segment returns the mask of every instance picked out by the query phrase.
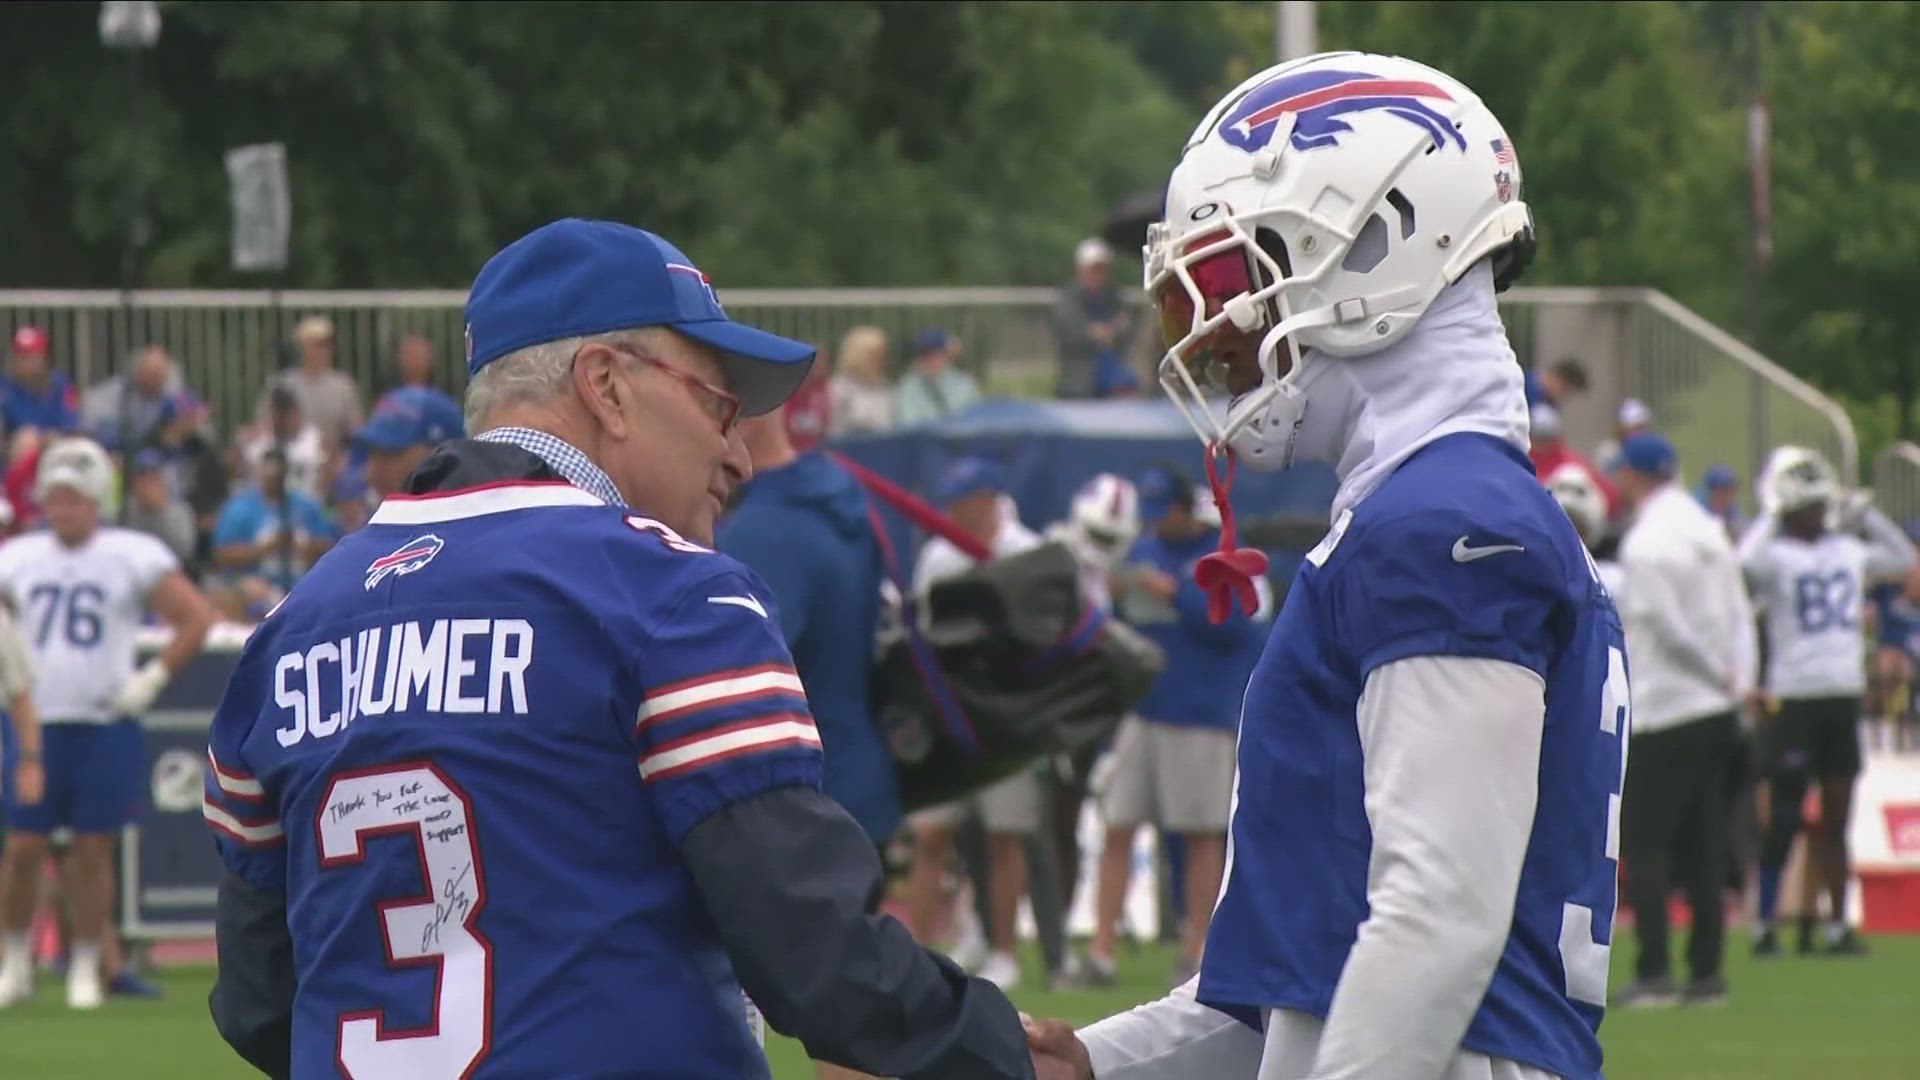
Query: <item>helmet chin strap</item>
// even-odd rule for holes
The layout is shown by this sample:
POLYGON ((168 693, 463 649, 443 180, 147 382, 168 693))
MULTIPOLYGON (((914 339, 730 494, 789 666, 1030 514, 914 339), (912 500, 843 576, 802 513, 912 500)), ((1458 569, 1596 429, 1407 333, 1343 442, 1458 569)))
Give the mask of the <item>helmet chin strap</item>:
POLYGON ((1208 618, 1215 624, 1225 623, 1236 600, 1243 614, 1251 617, 1259 607, 1259 596, 1253 581, 1267 572, 1269 559, 1259 549, 1238 547, 1235 516, 1230 499, 1235 466, 1233 449, 1216 442, 1209 447, 1205 466, 1208 483, 1221 519, 1219 549, 1203 557, 1194 570, 1195 581, 1208 596, 1208 618), (1223 471, 1218 464, 1223 458, 1227 462, 1223 471))

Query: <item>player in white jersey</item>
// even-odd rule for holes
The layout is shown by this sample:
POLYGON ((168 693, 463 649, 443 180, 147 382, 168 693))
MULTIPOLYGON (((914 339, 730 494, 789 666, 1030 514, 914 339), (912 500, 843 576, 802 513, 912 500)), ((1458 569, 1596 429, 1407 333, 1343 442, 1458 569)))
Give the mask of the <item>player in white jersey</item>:
POLYGON ((67 1001, 74 1008, 96 1008, 103 998, 102 955, 113 909, 115 840, 135 815, 145 786, 144 742, 137 717, 149 707, 170 678, 195 655, 214 617, 165 544, 147 534, 101 525, 101 510, 113 483, 113 465, 98 444, 77 437, 52 444, 41 456, 35 488, 49 527, 0 544, 0 590, 20 619, 38 671, 33 695, 43 726, 46 790, 38 804, 11 807, 9 844, 0 862, 0 928, 4 928, 4 957, 0 959, 0 1007, 32 993, 28 936, 38 871, 48 858, 50 833, 64 827, 75 834, 63 881, 74 911, 67 1001), (172 639, 162 654, 135 669, 135 631, 149 608, 172 629, 172 639))
POLYGON ((1914 560, 1915 550, 1897 525, 1858 496, 1844 493, 1827 462, 1810 452, 1781 453, 1769 477, 1763 513, 1742 540, 1740 554, 1748 584, 1764 614, 1767 657, 1761 758, 1769 785, 1769 810, 1760 852, 1758 956, 1778 954, 1775 922, 1782 873, 1794 840, 1802 829, 1802 809, 1810 781, 1819 782, 1822 816, 1817 844, 1809 837, 1810 870, 1824 880, 1831 906, 1826 948, 1831 954, 1854 955, 1865 949, 1846 921, 1845 901, 1851 870, 1846 838, 1854 780, 1861 768, 1858 726, 1867 677, 1862 622, 1865 593, 1874 582, 1902 575, 1914 560))
POLYGON ((1104 608, 1111 608, 1111 574, 1126 557, 1140 534, 1139 496, 1132 481, 1109 473, 1100 473, 1085 484, 1074 497, 1068 517, 1048 530, 1047 538, 1064 543, 1080 564, 1082 584, 1089 597, 1104 608))
POLYGON ((1546 487, 1574 524, 1589 552, 1593 554, 1601 580, 1617 607, 1621 602, 1625 577, 1624 571, 1616 559, 1603 559, 1600 554, 1606 531, 1606 498, 1587 470, 1578 464, 1569 463, 1555 470, 1545 481, 1546 487))

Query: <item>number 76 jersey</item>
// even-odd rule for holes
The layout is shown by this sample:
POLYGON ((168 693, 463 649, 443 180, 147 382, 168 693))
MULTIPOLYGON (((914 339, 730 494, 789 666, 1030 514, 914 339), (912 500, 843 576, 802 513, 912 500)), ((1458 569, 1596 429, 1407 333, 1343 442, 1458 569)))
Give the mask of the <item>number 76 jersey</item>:
POLYGON ((136 634, 153 588, 180 565, 170 549, 149 534, 105 526, 77 548, 63 545, 50 530, 29 533, 0 544, 0 586, 14 607, 22 634, 34 657, 37 675, 33 698, 44 723, 105 723, 115 720, 108 706, 115 692, 134 670, 136 634))

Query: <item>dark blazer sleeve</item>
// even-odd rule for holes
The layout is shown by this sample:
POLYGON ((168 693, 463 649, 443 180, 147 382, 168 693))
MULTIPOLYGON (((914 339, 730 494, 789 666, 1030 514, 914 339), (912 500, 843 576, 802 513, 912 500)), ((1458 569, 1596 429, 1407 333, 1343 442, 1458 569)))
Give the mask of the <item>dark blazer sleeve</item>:
POLYGON ((208 1000, 214 1023, 222 1038, 246 1061, 274 1080, 284 1080, 290 1075, 292 1010, 295 986, 292 943, 283 895, 258 887, 237 876, 229 875, 218 890, 216 915, 217 979, 208 1000))
POLYGON ((903 924, 877 911, 885 880, 876 850, 854 819, 836 803, 815 789, 796 784, 729 804, 691 829, 681 849, 743 987, 775 1031, 799 1039, 813 1058, 873 1075, 912 1080, 1031 1080, 1033 1068, 1018 1013, 997 988, 916 944, 903 924))

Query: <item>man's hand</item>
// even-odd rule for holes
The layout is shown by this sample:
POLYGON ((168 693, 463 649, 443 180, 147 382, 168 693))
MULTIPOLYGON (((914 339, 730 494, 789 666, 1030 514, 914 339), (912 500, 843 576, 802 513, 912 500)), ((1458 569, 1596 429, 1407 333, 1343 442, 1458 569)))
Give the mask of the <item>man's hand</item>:
POLYGON ((1162 601, 1171 602, 1178 592, 1179 582, 1172 575, 1153 567, 1141 566, 1133 570, 1133 583, 1140 590, 1162 601))
POLYGON ((39 803, 44 794, 44 771, 40 759, 36 758, 20 758, 14 765, 14 784, 15 800, 18 804, 30 806, 39 803))
POLYGON ((1030 1048, 1034 1053, 1034 1063, 1037 1080, 1095 1080, 1088 1052, 1069 1024, 1058 1019, 1036 1020, 1023 1013, 1022 1018, 1030 1048))

